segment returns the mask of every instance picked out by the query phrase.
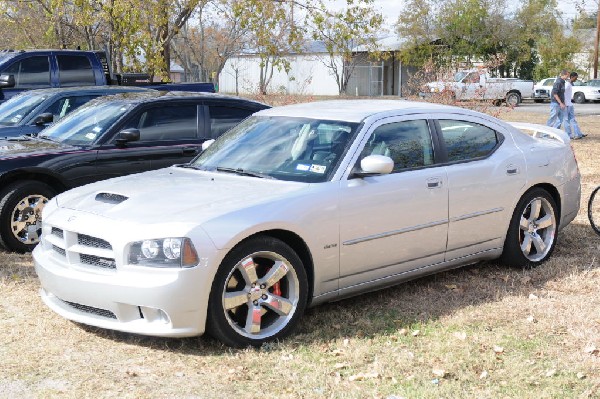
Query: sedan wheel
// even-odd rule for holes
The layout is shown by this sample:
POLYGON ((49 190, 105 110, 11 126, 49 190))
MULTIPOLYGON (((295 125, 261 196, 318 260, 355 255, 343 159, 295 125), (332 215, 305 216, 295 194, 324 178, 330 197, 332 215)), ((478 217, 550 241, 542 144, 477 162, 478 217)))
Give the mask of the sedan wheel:
POLYGON ((543 189, 535 188, 524 195, 519 202, 513 215, 507 236, 502 257, 504 262, 514 266, 535 266, 546 260, 551 254, 556 243, 557 235, 556 204, 550 195, 543 189))
POLYGON ((39 241, 41 233, 42 211, 48 200, 54 196, 55 192, 50 187, 43 183, 34 181, 17 182, 10 186, 4 191, 0 205, 0 243, 5 247, 10 250, 21 252, 31 251, 39 241))
POLYGON ((259 237, 248 240, 237 247, 225 258, 215 278, 210 296, 208 326, 209 332, 224 343, 233 347, 258 346, 267 341, 283 337, 292 330, 303 312, 307 301, 307 281, 305 271, 299 258, 291 248, 281 241, 270 237, 259 237))
POLYGON ((577 103, 578 104, 582 104, 586 102, 586 99, 584 93, 578 92, 573 96, 573 102, 577 103))

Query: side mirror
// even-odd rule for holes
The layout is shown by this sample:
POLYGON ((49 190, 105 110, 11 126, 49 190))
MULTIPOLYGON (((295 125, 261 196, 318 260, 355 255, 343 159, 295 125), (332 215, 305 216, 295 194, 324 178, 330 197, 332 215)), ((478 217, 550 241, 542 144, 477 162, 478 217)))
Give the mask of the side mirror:
POLYGON ((127 143, 127 142, 136 141, 140 140, 140 133, 139 129, 131 128, 127 129, 125 129, 121 131, 117 134, 116 141, 118 145, 123 145, 127 143))
POLYGON ((15 86, 16 85, 14 75, 11 75, 4 74, 0 75, 0 88, 10 88, 15 86))
POLYGON ((390 157, 382 155, 369 155, 361 160, 361 170, 353 172, 353 176, 358 177, 362 177, 388 174, 392 172, 394 166, 394 162, 390 157))
POLYGON ((211 139, 203 142, 201 147, 202 151, 206 150, 209 146, 213 144, 216 141, 213 139, 211 139))
POLYGON ((53 122, 55 116, 51 113, 43 113, 36 116, 33 120, 33 124, 38 125, 36 126, 45 125, 53 122))

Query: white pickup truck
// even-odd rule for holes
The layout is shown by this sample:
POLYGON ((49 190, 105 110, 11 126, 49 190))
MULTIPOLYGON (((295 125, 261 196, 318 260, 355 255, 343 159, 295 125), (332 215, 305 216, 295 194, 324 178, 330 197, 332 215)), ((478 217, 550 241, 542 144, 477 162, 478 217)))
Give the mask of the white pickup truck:
POLYGON ((521 102, 523 98, 533 98, 534 90, 534 82, 512 78, 492 78, 484 71, 472 70, 457 72, 454 76, 454 80, 448 81, 438 81, 425 84, 428 90, 421 95, 424 96, 430 96, 435 93, 448 92, 457 100, 490 100, 496 103, 506 102, 509 105, 516 106, 521 102))

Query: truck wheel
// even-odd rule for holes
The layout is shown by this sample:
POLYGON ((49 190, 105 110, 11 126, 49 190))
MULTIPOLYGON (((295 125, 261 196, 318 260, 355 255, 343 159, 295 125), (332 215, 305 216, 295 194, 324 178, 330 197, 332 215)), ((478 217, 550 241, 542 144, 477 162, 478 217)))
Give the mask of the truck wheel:
POLYGON ((582 104, 586 102, 586 99, 584 93, 580 92, 578 92, 574 94, 573 98, 573 102, 577 103, 578 104, 582 104))
POLYGON ((512 92, 510 93, 508 93, 506 97, 506 104, 512 107, 515 107, 519 105, 521 101, 521 97, 518 93, 512 92))
POLYGON ((7 249, 18 252, 24 252, 31 251, 39 241, 41 233, 42 211, 45 205, 56 193, 51 187, 41 182, 35 181, 24 181, 14 183, 6 188, 0 195, 0 244, 7 249))

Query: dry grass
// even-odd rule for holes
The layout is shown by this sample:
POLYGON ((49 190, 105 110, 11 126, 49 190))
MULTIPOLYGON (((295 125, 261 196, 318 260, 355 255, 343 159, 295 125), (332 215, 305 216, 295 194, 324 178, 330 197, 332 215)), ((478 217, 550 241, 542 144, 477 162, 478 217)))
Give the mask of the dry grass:
MULTIPOLYGON (((444 273, 357 298, 309 309, 298 332, 283 343, 268 345, 259 350, 231 350, 206 337, 176 340, 141 337, 90 328, 68 322, 44 307, 37 294, 39 285, 29 255, 0 254, 0 398, 81 398, 85 397, 154 398, 220 398, 236 396, 251 398, 583 398, 600 398, 600 290, 600 238, 593 233, 582 210, 576 220, 563 231, 552 259, 536 270, 514 270, 497 263, 487 263, 444 273)), ((586 202, 593 185, 600 184, 600 121, 594 117, 579 117, 580 124, 591 136, 573 143, 583 177, 583 198, 586 202)), ((502 115, 507 119, 544 123, 545 115, 514 113, 502 115)))

